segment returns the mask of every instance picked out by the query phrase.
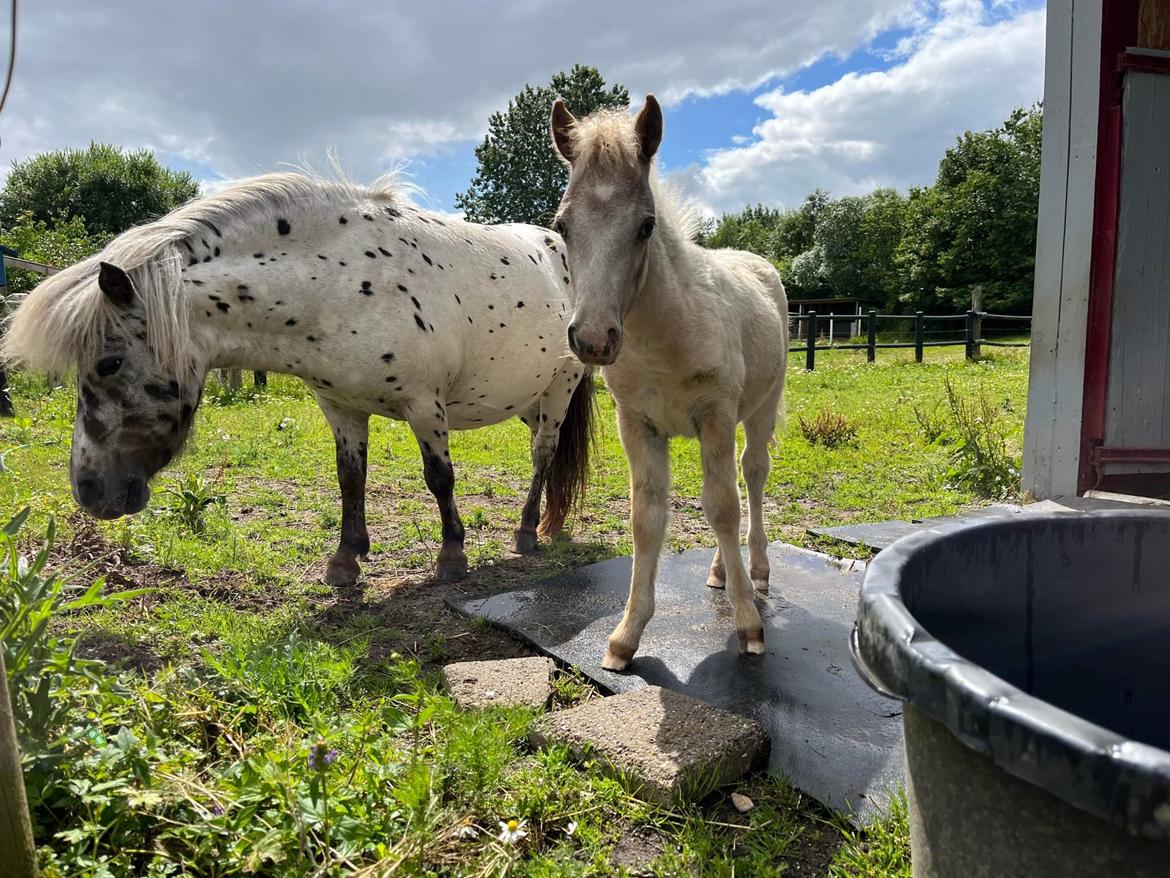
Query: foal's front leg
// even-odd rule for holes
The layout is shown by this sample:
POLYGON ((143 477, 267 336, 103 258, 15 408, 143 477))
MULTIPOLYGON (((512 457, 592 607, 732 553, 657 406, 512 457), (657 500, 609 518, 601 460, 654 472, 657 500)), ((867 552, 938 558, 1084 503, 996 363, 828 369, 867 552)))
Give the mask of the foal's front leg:
POLYGON ((752 586, 740 552, 740 532, 741 512, 736 465, 736 415, 717 406, 697 414, 703 475, 702 505, 706 516, 716 535, 719 555, 725 571, 728 595, 732 603, 742 651, 753 654, 762 654, 764 650, 762 621, 753 599, 752 586))
POLYGON ((601 667, 614 671, 625 670, 637 649, 645 626, 654 613, 654 589, 661 549, 664 541, 669 509, 670 473, 667 437, 637 415, 619 410, 619 427, 620 437, 629 462, 631 485, 631 523, 634 545, 632 574, 629 595, 622 620, 610 637, 601 667))
POLYGON ((449 452, 447 419, 444 411, 436 402, 434 410, 409 417, 409 423, 421 450, 424 468, 424 478, 438 505, 442 527, 442 546, 438 557, 436 576, 439 580, 452 581, 460 579, 466 574, 468 565, 464 549, 465 529, 458 513, 454 498, 454 471, 449 452))
POLYGON ((359 558, 364 558, 370 549, 364 509, 367 464, 368 414, 339 406, 319 398, 318 401, 332 429, 335 439, 337 472, 342 502, 342 523, 339 547, 329 562, 325 576, 325 583, 335 586, 352 585, 360 574, 359 558))

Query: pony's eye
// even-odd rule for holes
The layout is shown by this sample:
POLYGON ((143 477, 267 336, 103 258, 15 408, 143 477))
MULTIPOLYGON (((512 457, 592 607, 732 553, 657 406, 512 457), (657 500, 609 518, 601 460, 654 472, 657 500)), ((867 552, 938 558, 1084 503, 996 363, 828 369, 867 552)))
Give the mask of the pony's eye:
POLYGON ((105 357, 97 363, 96 370, 99 377, 107 377, 117 372, 122 364, 122 358, 118 357, 105 357))
POLYGON ((646 239, 650 238, 652 236, 655 226, 655 218, 651 217, 646 219, 641 226, 639 233, 641 238, 646 239))

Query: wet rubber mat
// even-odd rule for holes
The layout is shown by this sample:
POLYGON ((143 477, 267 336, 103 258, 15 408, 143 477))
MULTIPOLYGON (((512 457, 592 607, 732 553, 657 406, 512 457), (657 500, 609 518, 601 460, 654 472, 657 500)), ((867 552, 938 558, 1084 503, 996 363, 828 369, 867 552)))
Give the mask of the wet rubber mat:
POLYGON ((656 594, 657 609, 627 674, 616 674, 599 668, 607 638, 621 616, 628 588, 632 559, 625 557, 589 565, 520 590, 468 601, 448 601, 455 611, 488 620, 566 664, 577 668, 607 691, 620 692, 651 684, 680 691, 713 705, 754 718, 764 725, 771 738, 770 771, 784 776, 800 790, 836 810, 853 813, 864 824, 904 780, 900 703, 877 695, 860 680, 851 665, 848 642, 855 615, 862 572, 848 572, 828 557, 781 543, 769 546, 772 594, 756 600, 764 620, 767 651, 763 657, 740 657, 729 602, 724 594, 705 585, 714 549, 699 549, 663 556, 656 594))
POLYGON ((954 515, 908 521, 894 520, 809 529, 810 534, 834 539, 854 545, 864 546, 876 551, 883 550, 904 536, 927 529, 957 525, 973 520, 989 517, 1022 514, 1024 507, 1006 504, 997 504, 965 511, 954 515))

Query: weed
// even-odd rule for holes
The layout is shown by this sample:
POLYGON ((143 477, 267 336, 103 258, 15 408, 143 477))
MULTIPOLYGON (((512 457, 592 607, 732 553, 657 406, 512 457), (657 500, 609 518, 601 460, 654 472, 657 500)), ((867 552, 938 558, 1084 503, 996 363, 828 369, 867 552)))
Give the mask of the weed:
POLYGON ((214 484, 206 479, 202 474, 192 471, 168 485, 164 492, 171 500, 171 513, 193 533, 200 534, 204 532, 206 525, 205 515, 209 508, 216 505, 222 505, 225 501, 225 496, 214 492, 214 484))
POLYGON ((964 398, 948 375, 944 380, 944 387, 951 418, 954 447, 951 454, 951 467, 946 477, 956 485, 987 499, 1001 499, 1017 496, 1020 484, 1020 462, 1010 451, 1007 432, 1003 424, 1004 406, 993 402, 982 384, 974 399, 964 398))
POLYGON ((802 415, 797 418, 802 434, 811 445, 820 444, 830 449, 856 443, 859 428, 857 423, 842 415, 827 408, 822 408, 812 420, 806 420, 802 415))

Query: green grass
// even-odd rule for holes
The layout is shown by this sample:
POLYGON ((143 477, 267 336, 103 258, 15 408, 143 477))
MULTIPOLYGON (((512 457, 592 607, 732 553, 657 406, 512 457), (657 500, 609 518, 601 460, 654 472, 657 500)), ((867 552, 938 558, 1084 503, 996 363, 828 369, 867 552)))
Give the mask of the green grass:
MULTIPOLYGON (((415 441, 404 424, 372 422, 368 506, 373 550, 365 595, 356 599, 320 586, 318 578, 338 536, 339 506, 329 429, 301 383, 273 374, 266 394, 217 395, 203 404, 189 451, 159 476, 150 508, 136 518, 93 526, 75 512, 68 485, 68 453, 75 400, 72 392, 17 373, 14 392, 19 418, 0 421, 0 519, 27 505, 35 511, 25 532, 43 533, 49 515, 60 523, 55 563, 70 570, 95 560, 126 588, 145 578, 158 591, 118 607, 98 607, 67 621, 91 655, 118 660, 109 675, 119 694, 82 693, 67 736, 79 748, 65 769, 85 808, 40 805, 41 847, 63 875, 120 874, 274 875, 355 874, 378 863, 401 874, 605 875, 628 839, 650 839, 648 870, 656 875, 909 875, 903 804, 867 834, 856 833, 777 779, 754 778, 741 789, 757 803, 747 815, 729 811, 722 791, 701 804, 667 811, 636 800, 600 771, 573 764, 564 752, 530 753, 525 742, 530 712, 459 713, 433 686, 437 663, 504 642, 478 625, 448 620, 437 605, 443 586, 425 582, 441 540, 438 519, 423 480, 415 441), (499 820, 525 819, 528 835, 514 846, 495 841, 499 820), (319 741, 339 755, 324 771, 309 770, 306 755, 319 741), (468 825, 482 829, 472 840, 459 834, 468 825)), ((792 370, 788 387, 788 424, 778 435, 766 494, 770 537, 841 552, 806 536, 807 526, 946 514, 981 500, 951 477, 953 447, 923 437, 914 409, 945 419, 944 377, 965 397, 993 400, 1016 453, 1022 432, 1027 354, 1001 349, 980 363, 964 363, 961 348, 932 351, 922 366, 909 353, 882 351, 872 367, 861 352, 821 352, 816 373, 792 370), (858 426, 855 439, 832 447, 806 441, 797 423, 826 410, 858 426)), ((526 428, 516 422, 453 436, 452 449, 474 578, 496 585, 629 551, 627 474, 608 394, 600 393, 599 445, 586 508, 571 521, 573 539, 546 546, 537 559, 518 559, 507 550, 530 474, 526 428)), ((697 443, 680 440, 671 446, 676 496, 670 547, 714 544, 702 517, 697 443)), ((565 675, 557 683, 557 704, 571 704, 590 694, 579 679, 565 675)))

